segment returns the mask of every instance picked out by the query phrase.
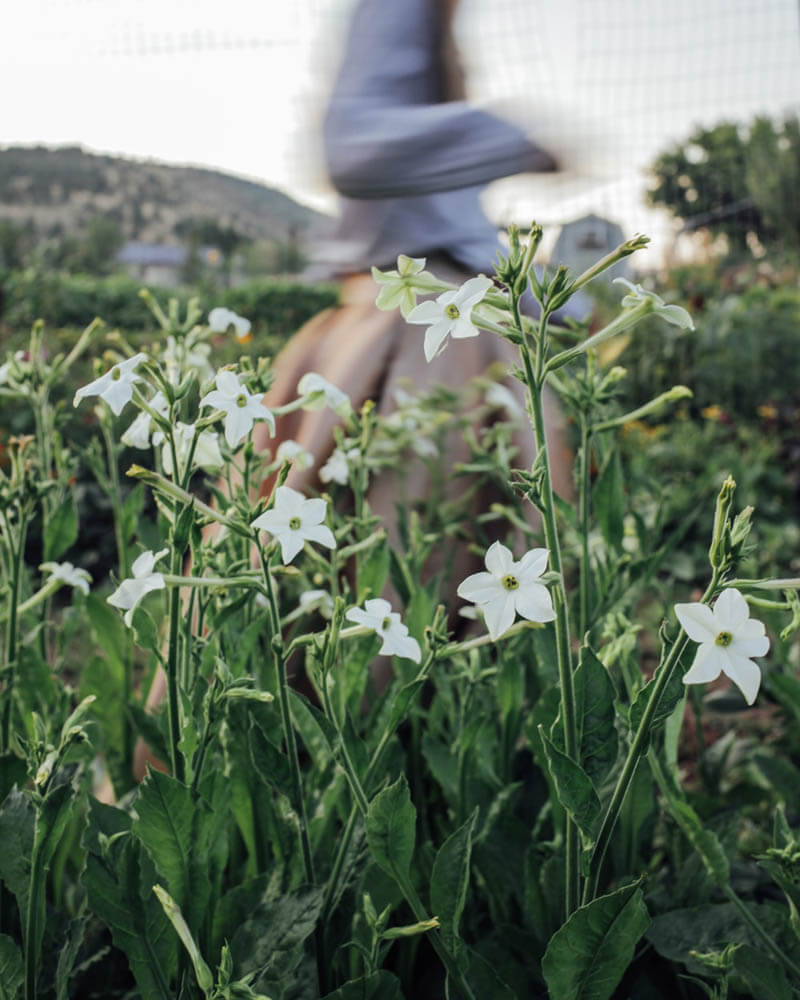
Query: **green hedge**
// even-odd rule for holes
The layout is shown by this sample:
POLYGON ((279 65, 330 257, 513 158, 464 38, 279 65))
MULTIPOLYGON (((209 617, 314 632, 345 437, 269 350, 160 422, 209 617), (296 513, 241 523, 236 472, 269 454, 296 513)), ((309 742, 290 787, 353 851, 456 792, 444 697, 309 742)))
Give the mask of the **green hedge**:
MULTIPOLYGON (((25 270, 0 275, 1 302, 0 324, 12 330, 27 329, 37 319, 43 319, 50 328, 84 327, 99 315, 109 327, 118 327, 127 331, 154 331, 155 327, 152 315, 138 294, 141 283, 124 276, 101 278, 80 275, 74 276, 25 270)), ((225 305, 251 320, 255 332, 282 339, 291 334, 309 318, 337 301, 338 289, 332 285, 311 285, 279 279, 260 279, 236 288, 217 291, 186 289, 150 289, 159 301, 165 304, 169 298, 178 298, 183 304, 192 296, 198 296, 205 312, 217 305, 225 305)))

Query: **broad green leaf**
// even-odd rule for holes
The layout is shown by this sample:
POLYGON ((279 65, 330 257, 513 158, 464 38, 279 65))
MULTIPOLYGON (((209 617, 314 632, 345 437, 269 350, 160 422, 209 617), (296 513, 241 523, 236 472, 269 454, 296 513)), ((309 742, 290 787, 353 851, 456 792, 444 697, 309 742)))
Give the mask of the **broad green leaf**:
MULTIPOLYGON (((679 663, 675 668, 663 692, 651 722, 650 731, 650 736, 666 721, 684 696, 686 687, 683 683, 682 678, 685 671, 679 663)), ((656 673, 642 688, 635 697, 630 710, 630 724, 632 732, 636 732, 645 710, 658 674, 656 673)), ((663 665, 657 669, 663 669, 663 665)))
POLYGON ((71 809, 74 799, 74 790, 70 782, 53 787, 46 795, 37 812, 34 828, 33 850, 36 861, 36 869, 41 873, 38 882, 38 892, 28 898, 28 905, 33 915, 33 932, 26 946, 33 951, 35 965, 38 965, 45 922, 45 898, 46 876, 54 853, 60 842, 70 817, 71 809))
POLYGON ((24 922, 30 884, 30 861, 32 853, 34 836, 35 811, 27 796, 14 787, 6 798, 0 810, 0 842, 3 846, 0 856, 0 878, 11 892, 16 896, 21 922, 24 922))
POLYGON ((269 974, 287 967, 283 964, 288 956, 295 966, 302 956, 299 952, 300 947, 315 929, 323 901, 323 891, 315 887, 305 886, 292 892, 284 894, 277 899, 260 904, 236 931, 231 942, 231 949, 239 975, 256 971, 262 974, 269 974))
POLYGON ((134 704, 127 704, 126 710, 134 730, 144 741, 159 760, 166 762, 170 760, 170 752, 163 726, 165 720, 166 712, 161 716, 155 716, 148 713, 141 706, 134 704))
POLYGON ((86 915, 72 919, 69 923, 64 943, 59 954, 56 972, 56 1000, 69 1000, 69 980, 75 965, 76 959, 83 941, 86 928, 89 922, 89 917, 86 915))
POLYGON ((416 811, 411 801, 405 776, 401 774, 397 781, 377 794, 369 804, 366 821, 366 831, 368 846, 375 862, 386 872, 399 881, 407 881, 415 844, 416 811))
POLYGON ((248 744, 254 772, 260 780, 269 786, 275 788, 291 800, 294 795, 289 761, 285 754, 270 741, 259 724, 254 721, 249 731, 248 744))
POLYGON ((87 891, 89 906, 109 928, 115 945, 125 953, 142 996, 154 1000, 174 1000, 174 994, 170 987, 170 976, 176 965, 177 943, 173 930, 152 890, 158 876, 146 852, 130 833, 131 818, 121 810, 90 799, 89 824, 84 839, 87 855, 82 881, 87 891))
POLYGON ((609 547, 615 550, 621 549, 624 532, 624 513, 625 509, 621 460, 617 449, 612 449, 601 469, 593 490, 594 506, 598 524, 604 540, 609 547))
POLYGON ((219 901, 214 909, 211 948, 209 954, 218 954, 223 944, 232 939, 236 931, 253 913, 256 909, 267 897, 269 877, 266 873, 245 881, 229 890, 219 901))
POLYGON ((25 760, 12 752, 0 753, 0 803, 4 803, 13 786, 24 787, 27 780, 27 766, 25 760))
POLYGON ((121 677, 124 675, 124 664, 131 656, 132 638, 119 612, 93 592, 89 593, 85 603, 94 641, 99 645, 106 657, 115 664, 114 674, 121 677))
POLYGON ((60 504, 49 514, 45 528, 43 541, 44 551, 44 561, 56 561, 76 542, 78 535, 78 518, 77 511, 72 494, 68 493, 60 504))
POLYGON ((404 1000, 399 981, 392 973, 385 970, 381 970, 368 976, 349 981, 333 992, 326 995, 322 1000, 404 1000))
POLYGON ((119 527, 123 540, 127 544, 133 539, 137 532, 139 515, 143 512, 145 492, 143 483, 138 483, 130 491, 121 506, 119 522, 119 527))
POLYGON ((551 1000, 606 1000, 611 996, 631 961, 636 944, 651 922, 637 881, 596 899, 573 912, 566 922, 551 938, 542 961, 542 967, 551 1000))
POLYGON ((469 954, 469 963, 468 980, 478 1000, 517 1000, 521 1000, 500 977, 496 968, 477 952, 470 949, 469 954))
POLYGON ((591 840, 597 819, 600 813, 601 805, 590 778, 580 766, 557 748, 540 727, 539 731, 545 751, 549 772, 554 782, 560 803, 569 813, 585 836, 591 840))
POLYGON ((365 599, 381 597, 389 571, 390 561, 389 548, 385 539, 373 546, 365 558, 361 559, 358 566, 358 595, 356 603, 363 606, 365 599))
POLYGON ((796 995, 789 983, 783 968, 775 959, 764 954, 751 946, 744 944, 737 948, 734 953, 733 969, 736 974, 743 979, 753 1000, 792 1000, 796 995))
POLYGON ((0 934, 0 1000, 16 1000, 24 978, 23 958, 18 946, 13 939, 4 934, 0 934))
POLYGON ((206 802, 179 781, 163 773, 151 770, 141 785, 136 803, 137 818, 133 824, 133 831, 145 847, 162 879, 166 881, 168 890, 180 908, 192 932, 196 935, 204 919, 211 892, 212 874, 209 869, 215 824, 214 814, 206 802))
POLYGON ((581 691, 582 709, 582 726, 580 758, 583 768, 595 785, 599 785, 609 772, 616 761, 618 740, 615 724, 615 689, 607 670, 590 647, 584 646, 581 651, 580 660, 575 676, 576 686, 581 691))
POLYGON ((442 938, 448 950, 457 955, 462 950, 459 932, 459 924, 466 900, 469 880, 472 834, 478 814, 477 806, 469 819, 446 840, 437 853, 432 870, 430 891, 431 911, 439 920, 442 938))

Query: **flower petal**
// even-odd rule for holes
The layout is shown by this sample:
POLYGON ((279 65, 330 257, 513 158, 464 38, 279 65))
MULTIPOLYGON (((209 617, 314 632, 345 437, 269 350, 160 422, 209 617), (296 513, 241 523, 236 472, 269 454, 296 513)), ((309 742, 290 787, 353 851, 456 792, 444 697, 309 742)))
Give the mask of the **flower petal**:
POLYGON ((549 555, 549 551, 544 548, 539 548, 530 550, 524 554, 518 564, 518 574, 521 586, 538 579, 542 575, 546 568, 549 555))
POLYGON ((487 629, 491 638, 495 640, 501 636, 513 625, 515 617, 515 604, 513 592, 506 592, 507 595, 482 606, 487 629))
POLYGON ((435 301, 429 299, 418 304, 411 310, 406 318, 406 322, 413 324, 432 324, 442 319, 442 307, 435 301))
POLYGON ((485 564, 488 571, 496 577, 499 578, 509 573, 512 569, 514 560, 511 551, 504 545, 497 540, 488 548, 485 558, 485 564))
POLYGON ((725 657, 726 661, 722 671, 735 683, 742 693, 748 705, 753 705, 759 689, 761 680, 761 672, 759 667, 747 657, 739 655, 729 648, 725 657))
POLYGON ((495 599, 505 593, 504 588, 493 574, 485 572, 479 572, 468 577, 457 587, 457 594, 464 599, 477 604, 485 604, 495 599))
POLYGON ((451 325, 451 320, 443 320, 426 329, 424 343, 424 351, 425 357, 428 362, 432 361, 444 348, 451 325))
POLYGON ((515 606, 518 613, 524 618, 530 621, 542 623, 552 621, 556 619, 551 594, 544 585, 531 583, 516 592, 515 606))
POLYGON ((719 631, 728 631, 735 635, 749 618, 749 608, 745 599, 737 588, 728 588, 721 593, 717 599, 713 609, 715 621, 719 631))
POLYGON ((336 549, 336 540, 331 530, 326 525, 321 524, 308 527, 303 527, 301 534, 308 540, 332 549, 336 549))
POLYGON ((282 560, 284 565, 288 565, 302 549, 304 544, 304 539, 301 532, 288 530, 280 533, 279 537, 281 546, 282 560))
POLYGON ((701 644, 697 650, 693 664, 683 678, 683 684, 705 683, 715 680, 723 669, 725 657, 722 647, 717 646, 712 642, 701 644))
POLYGON ((696 642, 705 643, 713 643, 720 629, 718 627, 711 609, 697 601, 692 603, 676 604, 674 608, 678 620, 689 638, 696 642))

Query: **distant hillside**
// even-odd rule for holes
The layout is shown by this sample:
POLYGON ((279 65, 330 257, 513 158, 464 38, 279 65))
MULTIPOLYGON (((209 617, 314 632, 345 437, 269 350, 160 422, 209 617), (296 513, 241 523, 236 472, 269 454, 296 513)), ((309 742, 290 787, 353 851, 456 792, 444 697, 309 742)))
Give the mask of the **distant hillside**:
POLYGON ((193 220, 211 220, 253 241, 292 242, 313 226, 324 226, 325 217, 303 206, 273 188, 212 170, 168 165, 89 153, 78 147, 0 147, 0 219, 33 226, 37 237, 50 239, 82 234, 92 219, 101 216, 115 220, 124 239, 157 244, 179 243, 193 220))

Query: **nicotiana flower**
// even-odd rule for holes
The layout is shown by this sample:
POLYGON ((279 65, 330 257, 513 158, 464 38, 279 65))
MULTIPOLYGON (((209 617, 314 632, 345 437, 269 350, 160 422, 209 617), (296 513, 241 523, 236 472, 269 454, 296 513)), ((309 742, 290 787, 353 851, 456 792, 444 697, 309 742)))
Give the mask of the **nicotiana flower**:
POLYGON ((276 453, 276 459, 282 462, 288 460, 292 462, 299 469, 306 469, 311 467, 314 461, 313 456, 301 445, 297 442, 291 439, 285 439, 279 446, 276 453))
POLYGON ((142 379, 135 374, 135 370, 141 362, 147 359, 147 354, 137 352, 135 356, 115 365, 107 372, 87 385, 78 389, 75 394, 73 402, 74 407, 85 397, 97 395, 107 403, 114 414, 118 416, 132 397, 134 383, 142 379))
POLYGON ((349 464, 358 460, 361 455, 360 449, 354 447, 345 452, 337 447, 328 460, 320 469, 319 475, 322 482, 335 482, 341 485, 347 485, 349 478, 349 464))
POLYGON ((493 284, 490 278, 480 275, 470 279, 458 289, 445 292, 433 300, 428 300, 414 307, 405 319, 411 324, 427 324, 428 328, 425 335, 424 348, 426 360, 430 362, 443 350, 448 335, 457 339, 477 336, 479 331, 472 322, 472 310, 484 297, 493 284))
POLYGON ((397 270, 382 272, 376 268, 372 268, 373 281, 382 286, 376 301, 377 308, 386 311, 394 310, 399 306, 402 315, 407 318, 416 303, 416 294, 414 288, 409 285, 407 279, 423 272, 426 262, 426 258, 412 258, 402 254, 397 258, 397 270))
POLYGON ((348 395, 316 372, 308 372, 301 377, 298 383, 297 390, 300 395, 308 395, 313 397, 303 404, 303 408, 311 410, 322 409, 327 405, 343 419, 347 418, 353 410, 348 395))
MULTIPOLYGON (((201 431, 197 439, 192 460, 193 468, 212 470, 220 469, 224 462, 219 446, 218 435, 211 431, 201 431)), ((196 423, 188 424, 179 421, 173 431, 176 453, 180 464, 184 465, 196 432, 196 423)), ((163 432, 159 431, 153 435, 154 446, 163 443, 162 454, 162 464, 167 475, 173 475, 172 450, 163 432)))
POLYGON ((644 289, 641 285, 633 283, 622 277, 613 278, 615 283, 620 283, 630 290, 623 298, 620 304, 625 308, 634 307, 649 299, 654 303, 652 311, 671 324, 690 330, 694 330, 694 323, 689 313, 681 307, 673 304, 667 306, 662 298, 653 292, 644 289))
POLYGON ((209 360, 211 349, 210 344, 198 340, 196 336, 191 333, 178 341, 173 335, 168 335, 166 342, 160 357, 162 362, 166 368, 170 383, 177 386, 188 371, 194 371, 202 384, 214 376, 215 370, 209 360))
MULTIPOLYGON (((152 416, 146 411, 141 411, 121 437, 122 442, 128 446, 143 449, 148 448, 150 443, 150 430, 152 422, 152 416)), ((162 392, 158 391, 148 403, 151 409, 162 416, 167 417, 169 412, 169 404, 162 392)))
POLYGON ((316 590, 305 591, 299 595, 299 608, 304 612, 309 612, 313 610, 318 610, 322 617, 329 619, 333 616, 334 603, 330 594, 326 590, 314 589, 316 590))
POLYGON ((412 660, 418 663, 421 661, 421 651, 417 640, 410 636, 407 628, 401 621, 400 614, 392 611, 390 603, 381 597, 365 601, 365 608, 355 607, 348 609, 345 615, 346 619, 376 632, 383 642, 379 651, 381 655, 393 655, 412 660))
POLYGON ((712 609, 699 602, 675 605, 676 616, 689 638, 700 644, 691 667, 683 678, 685 684, 712 682, 722 672, 739 687, 748 705, 752 705, 759 690, 761 675, 759 668, 750 657, 766 655, 770 644, 763 622, 749 618, 749 608, 743 595, 736 588, 728 588, 719 595, 712 609))
POLYGON ((269 424, 271 433, 275 434, 275 420, 271 411, 264 406, 260 394, 251 394, 242 386, 236 373, 232 371, 223 369, 216 376, 215 382, 216 388, 207 394, 200 402, 200 406, 211 406, 225 412, 225 437, 229 446, 233 447, 249 434, 255 420, 264 420, 269 424))
POLYGON ((534 549, 529 551, 518 561, 514 561, 511 551, 499 542, 494 542, 487 551, 485 561, 487 571, 470 575, 459 585, 457 592, 459 596, 478 605, 482 609, 490 637, 494 640, 503 635, 514 623, 516 612, 529 621, 544 623, 556 619, 550 593, 539 580, 546 567, 549 552, 545 549, 534 549))
POLYGON ((488 388, 486 395, 486 402, 492 406, 506 411, 507 415, 513 419, 522 416, 523 412, 522 407, 509 388, 501 383, 497 382, 493 382, 488 388))
POLYGON ((107 602, 113 606, 125 611, 124 620, 126 626, 130 627, 135 609, 139 603, 147 593, 165 588, 165 582, 162 574, 153 572, 155 564, 169 552, 166 548, 156 553, 149 551, 143 552, 134 562, 132 568, 133 577, 122 581, 116 591, 108 597, 107 602))
POLYGON ((87 570, 76 567, 71 563, 44 562, 39 568, 49 573, 49 580, 56 580, 80 590, 87 596, 89 592, 89 585, 93 579, 87 570))
POLYGON ((306 540, 318 543, 332 549, 336 548, 336 542, 332 532, 323 522, 325 517, 327 504, 322 498, 307 499, 299 492, 287 486, 281 486, 276 489, 273 507, 266 511, 252 522, 252 527, 267 531, 280 541, 283 564, 288 565, 301 550, 306 540))
POLYGON ((208 325, 213 332, 226 332, 229 326, 233 326, 237 340, 245 342, 251 339, 251 321, 224 307, 216 307, 210 311, 208 318, 208 325))

